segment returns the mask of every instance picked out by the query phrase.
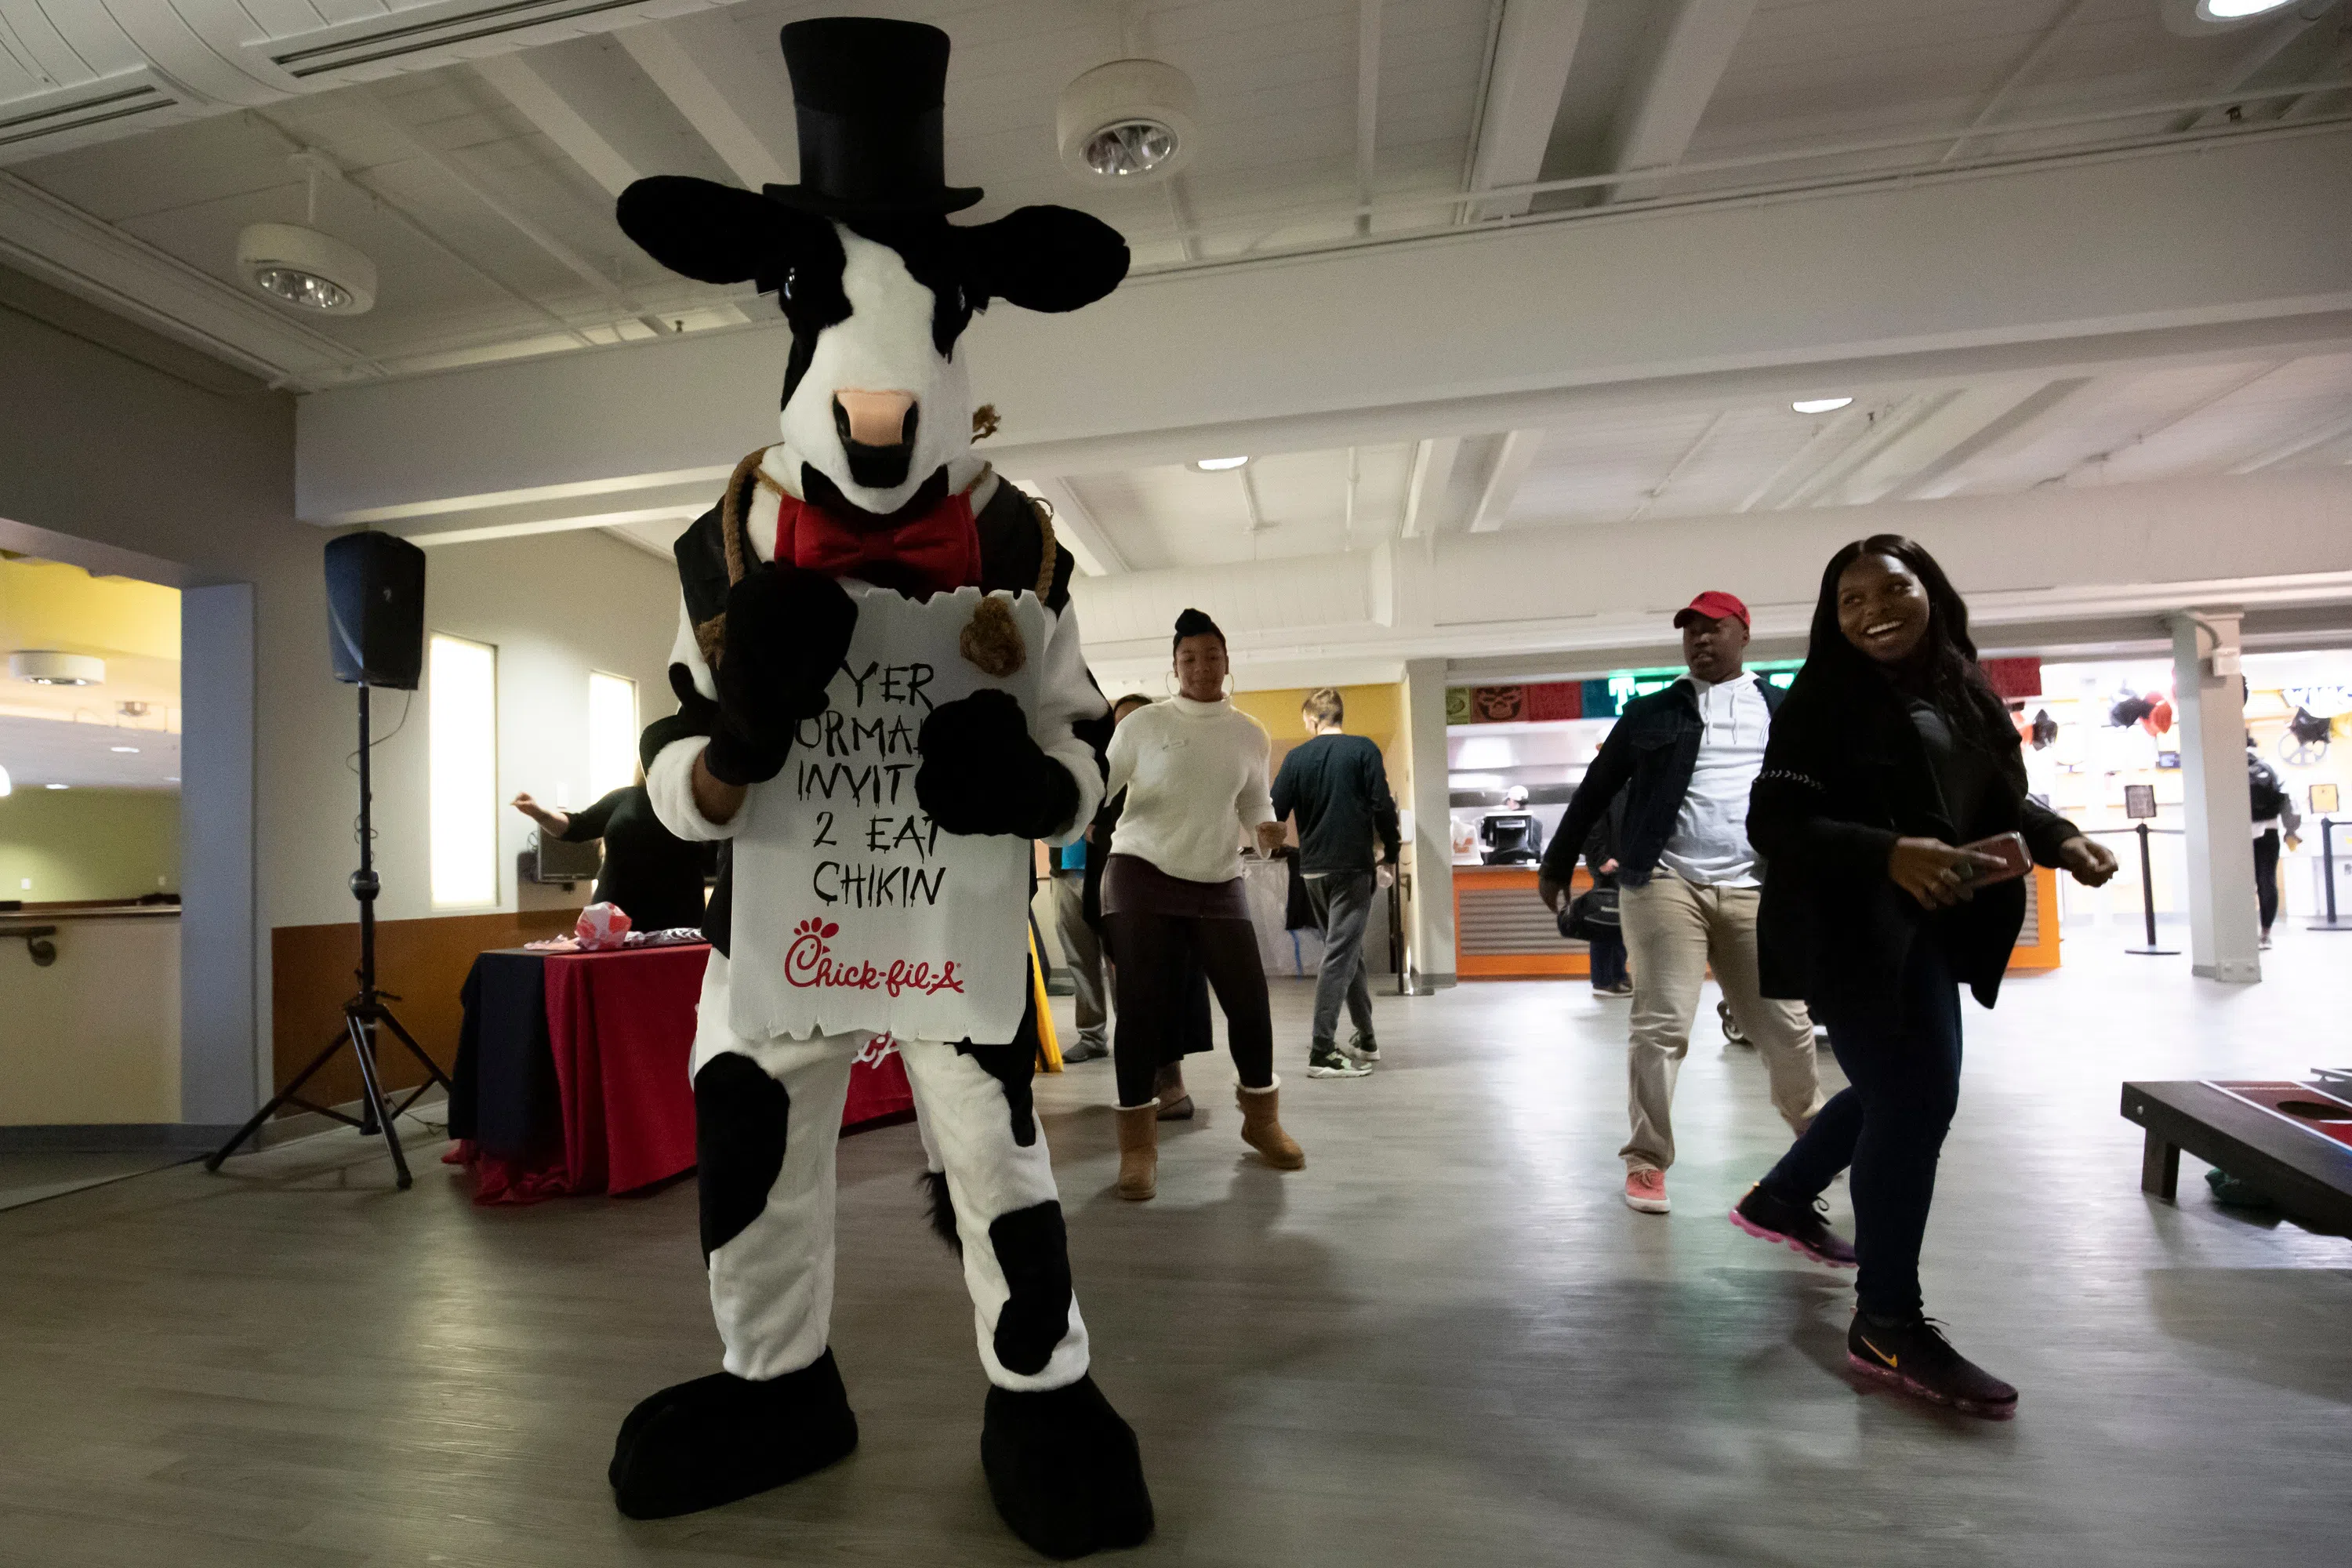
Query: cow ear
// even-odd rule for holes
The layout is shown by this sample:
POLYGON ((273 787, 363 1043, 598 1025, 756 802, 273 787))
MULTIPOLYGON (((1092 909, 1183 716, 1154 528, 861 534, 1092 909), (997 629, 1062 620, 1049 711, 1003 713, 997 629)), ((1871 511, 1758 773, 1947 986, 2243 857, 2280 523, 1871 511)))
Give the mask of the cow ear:
POLYGON ((762 292, 775 289, 797 254, 805 249, 811 226, 824 222, 760 195, 699 178, 665 175, 638 179, 625 189, 616 204, 617 223, 628 237, 667 268, 700 282, 723 285, 756 279, 762 292))
POLYGON ((1025 206, 989 224, 953 228, 966 291, 977 304, 996 297, 1025 309, 1053 312, 1074 310, 1106 297, 1125 278, 1129 263, 1129 250, 1119 232, 1091 216, 1064 206, 1025 206))

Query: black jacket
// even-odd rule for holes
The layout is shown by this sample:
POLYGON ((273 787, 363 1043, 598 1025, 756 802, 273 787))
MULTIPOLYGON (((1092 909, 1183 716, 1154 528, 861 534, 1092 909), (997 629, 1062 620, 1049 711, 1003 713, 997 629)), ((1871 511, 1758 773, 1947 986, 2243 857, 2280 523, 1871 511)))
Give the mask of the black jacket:
MULTIPOLYGON (((1646 886, 1675 828, 1694 770, 1704 730, 1695 690, 1687 679, 1678 679, 1664 689, 1627 703, 1572 798, 1542 863, 1543 879, 1566 887, 1591 833, 1622 790, 1625 799, 1618 834, 1619 877, 1626 886, 1646 886)), ((1758 686, 1769 713, 1777 714, 1786 694, 1759 676, 1758 686)))
POLYGON ((1912 944, 1933 922, 1946 944, 1955 975, 1987 1006, 1992 1005, 2023 919, 2026 891, 2021 879, 1994 884, 1958 906, 1930 914, 1888 877, 1887 857, 1897 837, 1927 837, 1957 845, 2011 831, 2021 832, 2037 864, 2055 867, 2060 847, 2080 830, 2029 796, 2020 745, 2011 730, 1971 821, 1954 822, 1906 700, 1882 677, 1864 671, 1851 680, 1799 679, 1773 722, 1762 772, 1752 789, 1748 834, 1765 866, 1757 933, 1763 994, 1898 1020, 1900 983, 1912 944))

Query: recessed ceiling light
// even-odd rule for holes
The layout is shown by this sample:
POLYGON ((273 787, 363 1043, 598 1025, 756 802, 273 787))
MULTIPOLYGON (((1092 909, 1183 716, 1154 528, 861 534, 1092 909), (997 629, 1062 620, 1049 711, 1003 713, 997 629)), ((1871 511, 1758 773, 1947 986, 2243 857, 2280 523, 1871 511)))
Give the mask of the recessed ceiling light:
POLYGON ((139 754, 141 750, 138 746, 117 745, 110 748, 111 752, 118 753, 139 754))
POLYGON ((1251 459, 1245 456, 1197 459, 1193 465, 1199 470, 1206 472, 1226 471, 1242 468, 1251 459))
POLYGON ((61 791, 68 789, 70 786, 65 784, 58 783, 54 783, 45 785, 46 789, 53 791, 61 791))
POLYGON ((1795 412, 1810 415, 1832 412, 1850 405, 1855 400, 1851 396, 1830 397, 1795 400, 1790 405, 1795 412))
POLYGON ((2200 0, 2200 10, 2210 18, 2218 20, 2238 20, 2284 7, 2292 0, 2200 0))
POLYGON ((13 782, 5 766, 0 766, 0 797, 5 797, 13 793, 13 782))

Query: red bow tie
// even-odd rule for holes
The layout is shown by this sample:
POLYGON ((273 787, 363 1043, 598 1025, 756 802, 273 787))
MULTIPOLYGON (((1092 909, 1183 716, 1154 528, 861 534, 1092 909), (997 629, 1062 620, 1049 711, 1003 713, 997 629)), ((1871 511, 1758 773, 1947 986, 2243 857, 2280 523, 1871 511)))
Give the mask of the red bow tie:
POLYGON ((980 584, 982 554, 973 513, 966 495, 953 493, 926 513, 888 529, 856 531, 819 508, 781 492, 773 560, 835 576, 872 576, 895 587, 905 587, 910 574, 924 595, 980 584), (872 573, 867 569, 883 567, 890 571, 872 573))

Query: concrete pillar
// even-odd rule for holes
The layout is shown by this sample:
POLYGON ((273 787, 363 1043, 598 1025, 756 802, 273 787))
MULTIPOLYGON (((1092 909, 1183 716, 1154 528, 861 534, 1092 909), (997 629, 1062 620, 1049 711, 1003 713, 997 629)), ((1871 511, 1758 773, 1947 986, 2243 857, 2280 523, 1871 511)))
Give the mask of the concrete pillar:
POLYGON ((2259 926, 2251 834, 2251 806, 2244 757, 2244 696, 2240 667, 2240 615, 2235 610, 2183 612, 2168 618, 2174 639, 2175 697, 2185 789, 2185 816, 2192 973, 2230 984, 2260 983, 2259 926))
POLYGON ((1404 849, 1406 951, 1411 992, 1419 995, 1456 984, 1456 967, 1445 720, 1446 661, 1435 658, 1406 661, 1404 679, 1408 745, 1410 829, 1404 849))

